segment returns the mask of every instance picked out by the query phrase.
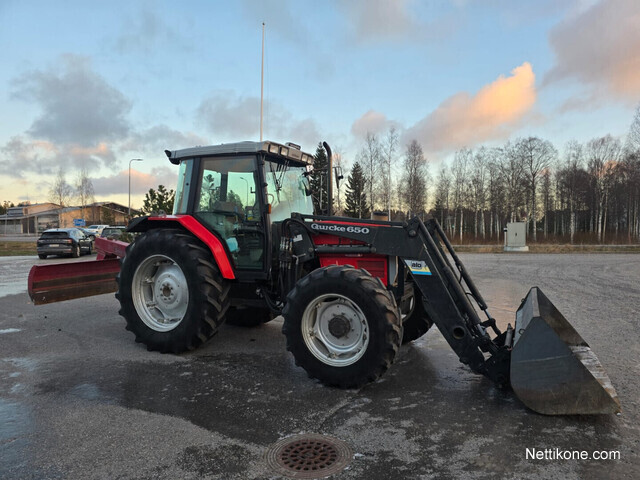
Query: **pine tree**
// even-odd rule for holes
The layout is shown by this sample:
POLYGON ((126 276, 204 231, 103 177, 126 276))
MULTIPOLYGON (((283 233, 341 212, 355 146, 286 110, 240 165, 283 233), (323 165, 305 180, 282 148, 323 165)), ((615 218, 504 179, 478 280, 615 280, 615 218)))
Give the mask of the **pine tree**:
POLYGON ((310 183, 313 193, 314 211, 318 214, 324 214, 327 212, 328 196, 328 187, 327 174, 328 160, 325 149, 321 143, 319 143, 314 156, 313 165, 313 170, 310 176, 310 183))
POLYGON ((158 190, 149 189, 149 191, 145 196, 142 211, 146 214, 157 213, 161 211, 169 214, 172 213, 175 194, 174 190, 167 190, 163 185, 159 185, 158 190))
POLYGON ((355 218, 370 218, 370 211, 366 195, 366 182, 363 170, 360 164, 356 162, 353 167, 347 181, 346 204, 345 215, 355 218))

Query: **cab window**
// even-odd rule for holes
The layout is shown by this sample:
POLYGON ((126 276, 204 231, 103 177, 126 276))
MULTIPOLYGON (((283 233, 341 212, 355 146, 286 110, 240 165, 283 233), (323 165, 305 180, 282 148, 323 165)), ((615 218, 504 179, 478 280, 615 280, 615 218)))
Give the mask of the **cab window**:
POLYGON ((203 159, 198 192, 196 198, 195 215, 205 224, 214 230, 225 240, 237 268, 244 269, 263 269, 264 235, 261 223, 259 199, 256 174, 256 159, 252 156, 247 157, 215 158, 203 159))

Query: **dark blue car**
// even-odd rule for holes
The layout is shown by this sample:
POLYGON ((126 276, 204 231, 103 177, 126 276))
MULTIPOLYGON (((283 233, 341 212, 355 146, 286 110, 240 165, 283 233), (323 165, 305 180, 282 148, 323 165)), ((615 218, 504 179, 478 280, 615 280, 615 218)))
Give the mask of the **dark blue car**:
POLYGON ((37 243, 37 253, 40 259, 45 259, 49 255, 59 255, 57 256, 67 255, 76 258, 84 253, 88 254, 92 254, 92 240, 77 228, 59 228, 57 229, 49 229, 43 232, 37 243))

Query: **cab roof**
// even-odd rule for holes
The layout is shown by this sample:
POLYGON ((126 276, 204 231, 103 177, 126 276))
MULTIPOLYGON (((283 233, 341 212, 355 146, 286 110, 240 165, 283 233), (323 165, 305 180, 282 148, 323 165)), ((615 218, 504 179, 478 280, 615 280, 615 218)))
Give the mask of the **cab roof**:
POLYGON ((164 150, 166 155, 173 164, 178 165, 183 158, 222 156, 263 153, 305 165, 311 165, 314 159, 312 155, 301 151, 299 146, 291 143, 281 144, 275 142, 269 141, 256 142, 252 141, 239 142, 207 146, 200 146, 170 151, 171 150, 164 150))

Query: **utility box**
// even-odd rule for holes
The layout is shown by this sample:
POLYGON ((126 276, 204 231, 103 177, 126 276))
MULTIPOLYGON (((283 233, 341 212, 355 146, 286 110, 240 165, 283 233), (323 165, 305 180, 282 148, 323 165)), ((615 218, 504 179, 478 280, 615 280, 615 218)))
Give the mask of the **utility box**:
POLYGON ((526 244, 526 222, 513 222, 511 223, 507 223, 506 233, 504 251, 527 251, 530 249, 526 244))

